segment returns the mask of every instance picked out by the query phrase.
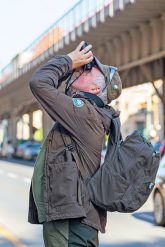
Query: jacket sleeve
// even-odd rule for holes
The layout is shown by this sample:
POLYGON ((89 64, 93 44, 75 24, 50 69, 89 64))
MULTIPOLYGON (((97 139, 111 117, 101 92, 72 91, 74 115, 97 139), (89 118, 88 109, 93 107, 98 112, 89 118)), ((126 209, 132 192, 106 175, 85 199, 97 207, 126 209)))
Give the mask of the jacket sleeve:
POLYGON ((71 71, 72 67, 72 61, 70 57, 66 55, 61 55, 54 58, 50 60, 45 64, 38 68, 33 74, 31 79, 29 83, 31 90, 33 94, 43 107, 45 110, 54 121, 57 121, 63 125, 71 134, 75 135, 82 125, 85 124, 85 120, 90 117, 89 110, 86 104, 81 107, 76 107, 73 103, 72 98, 66 95, 58 90, 59 84, 59 80, 64 77, 67 73, 71 71))

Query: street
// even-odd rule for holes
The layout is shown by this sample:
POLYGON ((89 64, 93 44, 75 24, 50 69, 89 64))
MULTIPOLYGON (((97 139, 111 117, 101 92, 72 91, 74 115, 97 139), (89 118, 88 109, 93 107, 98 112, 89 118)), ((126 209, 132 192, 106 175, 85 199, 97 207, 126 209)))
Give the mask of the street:
MULTIPOLYGON (((25 165, 4 160, 0 160, 0 236, 0 246, 5 247, 10 247, 14 246, 21 247, 32 246, 30 247, 44 246, 42 235, 42 226, 29 224, 27 221, 28 207, 28 197, 31 175, 32 177, 33 167, 29 165, 25 165)), ((152 203, 152 197, 150 197, 146 204, 138 211, 132 214, 108 213, 108 221, 106 230, 106 234, 100 234, 100 247, 150 247, 165 247, 165 228, 155 226, 153 222, 152 203)))

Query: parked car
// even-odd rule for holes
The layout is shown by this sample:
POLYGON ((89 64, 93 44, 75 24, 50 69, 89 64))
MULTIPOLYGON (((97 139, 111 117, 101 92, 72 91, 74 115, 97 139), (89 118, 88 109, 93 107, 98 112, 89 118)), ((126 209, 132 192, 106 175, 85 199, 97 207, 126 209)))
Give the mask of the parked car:
POLYGON ((35 159, 37 156, 39 152, 41 145, 40 143, 32 141, 28 141, 24 143, 17 146, 15 153, 15 156, 19 158, 28 159, 28 160, 35 159))
POLYGON ((28 145, 24 151, 23 156, 24 159, 29 160, 35 160, 37 157, 41 147, 41 144, 39 143, 34 143, 29 145, 28 145))
POLYGON ((165 153, 165 139, 162 143, 161 147, 160 148, 160 152, 162 157, 165 153))
POLYGON ((1 142, 0 144, 0 158, 2 155, 2 146, 3 146, 1 142))
POLYGON ((14 149, 12 144, 10 140, 6 141, 8 142, 2 143, 1 142, 0 149, 0 155, 1 157, 5 157, 9 158, 13 155, 14 149))
POLYGON ((154 217, 156 225, 165 226, 165 153, 160 161, 160 164, 157 175, 155 188, 154 189, 153 197, 154 205, 154 217))
POLYGON ((160 152, 161 146, 162 146, 162 142, 160 141, 155 142, 157 143, 152 143, 153 147, 154 147, 155 151, 160 152))

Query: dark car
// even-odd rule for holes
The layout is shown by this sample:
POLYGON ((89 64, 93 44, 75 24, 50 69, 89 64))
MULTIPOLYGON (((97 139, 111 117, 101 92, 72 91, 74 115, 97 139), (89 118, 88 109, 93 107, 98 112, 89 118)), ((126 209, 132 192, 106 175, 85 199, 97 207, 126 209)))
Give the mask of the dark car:
POLYGON ((154 189, 153 197, 154 205, 154 216, 155 222, 156 224, 161 226, 165 226, 165 154, 164 154, 160 162, 160 164, 157 175, 155 188, 154 189))

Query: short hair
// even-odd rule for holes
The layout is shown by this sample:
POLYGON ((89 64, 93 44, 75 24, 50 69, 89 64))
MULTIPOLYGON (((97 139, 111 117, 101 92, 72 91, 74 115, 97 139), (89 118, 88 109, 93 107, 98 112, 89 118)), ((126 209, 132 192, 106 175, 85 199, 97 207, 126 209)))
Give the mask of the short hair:
POLYGON ((96 95, 101 98, 101 100, 105 103, 103 104, 107 104, 108 103, 107 96, 107 89, 104 75, 100 72, 97 76, 95 82, 95 84, 101 88, 101 90, 99 94, 96 95))

